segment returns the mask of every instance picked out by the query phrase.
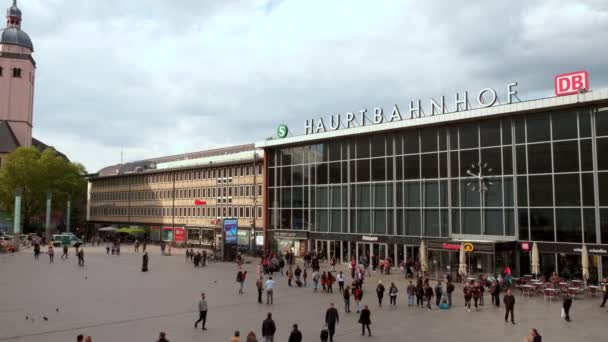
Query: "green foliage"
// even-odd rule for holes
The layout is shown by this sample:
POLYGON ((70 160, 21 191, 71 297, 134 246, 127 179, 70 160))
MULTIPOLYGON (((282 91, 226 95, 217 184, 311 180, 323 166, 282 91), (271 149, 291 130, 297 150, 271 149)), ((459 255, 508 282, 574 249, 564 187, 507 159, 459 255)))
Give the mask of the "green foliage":
POLYGON ((47 193, 52 193, 53 205, 53 210, 65 210, 67 199, 71 194, 73 206, 78 208, 78 204, 86 201, 86 170, 81 164, 69 162, 57 154, 54 149, 48 148, 41 153, 36 147, 20 147, 7 156, 0 171, 0 207, 12 213, 14 209, 14 200, 17 189, 22 189, 22 214, 24 227, 28 227, 31 219, 44 211, 47 193))

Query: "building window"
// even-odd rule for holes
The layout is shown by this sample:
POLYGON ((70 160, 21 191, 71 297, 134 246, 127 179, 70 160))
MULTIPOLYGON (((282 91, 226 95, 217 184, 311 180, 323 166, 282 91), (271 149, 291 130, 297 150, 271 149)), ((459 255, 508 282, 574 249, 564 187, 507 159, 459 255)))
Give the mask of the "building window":
POLYGON ((14 68, 13 71, 13 77, 16 78, 21 78, 21 71, 23 71, 19 68, 14 68))
POLYGON ((239 207, 239 217, 242 218, 244 217, 244 207, 239 207))
POLYGON ((257 218, 262 218, 262 208, 263 207, 259 206, 257 208, 257 218))
POLYGON ((249 186, 245 186, 245 196, 248 197, 249 197, 249 190, 250 190, 249 186))
POLYGON ((248 218, 250 217, 250 207, 245 207, 245 217, 248 218))

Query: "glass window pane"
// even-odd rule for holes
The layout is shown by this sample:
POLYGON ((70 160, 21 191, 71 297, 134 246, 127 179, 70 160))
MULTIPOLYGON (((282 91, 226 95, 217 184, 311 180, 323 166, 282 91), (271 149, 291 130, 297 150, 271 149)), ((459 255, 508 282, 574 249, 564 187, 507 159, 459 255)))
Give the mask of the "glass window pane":
POLYGON ((593 206, 595 203, 595 190, 593 178, 593 174, 589 173, 585 173, 581 175, 582 179, 582 184, 583 206, 593 206))
POLYGON ((382 209, 384 210, 374 210, 374 224, 373 226, 375 235, 376 234, 386 234, 387 232, 387 217, 386 210, 382 209))
POLYGON ((370 223, 371 217, 371 211, 368 209, 358 209, 357 212, 357 232, 360 233, 370 233, 371 231, 370 227, 371 221, 370 223))
POLYGON ((340 142, 336 142, 335 141, 328 143, 329 151, 329 160, 332 161, 340 161, 341 159, 341 149, 340 142))
POLYGON ((447 157, 447 153, 443 152, 439 154, 440 164, 439 169, 440 173, 439 176, 441 178, 446 178, 448 175, 447 157))
POLYGON ((401 156, 397 156, 395 159, 395 169, 396 173, 395 176, 395 180, 399 181, 404 179, 403 176, 403 157, 401 156))
POLYGON ((506 210, 504 211, 505 225, 505 235, 510 236, 514 236, 515 234, 514 221, 514 210, 506 210))
POLYGON ((425 210, 424 213, 425 217, 424 228, 424 236, 429 236, 438 237, 440 236, 439 217, 439 210, 425 210))
POLYGON ((398 134, 395 134, 393 137, 395 149, 394 155, 399 155, 403 154, 403 142, 402 135, 398 134))
POLYGON ((573 242, 582 243, 582 229, 581 224, 580 209, 556 209, 556 220, 557 242, 573 242))
POLYGON ((419 146, 418 131, 416 130, 412 130, 407 132, 406 132, 404 136, 404 148, 405 154, 419 153, 419 146))
POLYGON ((501 144, 501 127, 499 119, 494 119, 492 120, 485 120, 480 123, 480 133, 481 145, 482 147, 493 146, 497 146, 501 144))
POLYGON ((482 171, 484 175, 498 175, 502 174, 501 152, 501 148, 487 148, 481 150, 481 161, 484 166, 482 171))
POLYGON ((530 217, 531 235, 531 239, 535 241, 554 241, 553 210, 549 209, 530 209, 530 217))
POLYGON ((421 148, 421 152, 430 152, 437 151, 437 128, 426 128, 420 130, 421 148))
POLYGON ((336 184, 341 183, 341 162, 332 162, 334 163, 329 163, 329 183, 332 184, 336 184))
POLYGON ((511 119, 506 118, 501 120, 502 124, 502 135, 503 145, 506 145, 511 144, 512 140, 511 133, 511 119))
POLYGON ((452 210, 452 233, 455 234, 461 234, 460 227, 460 211, 456 209, 454 210, 452 210))
POLYGON ((604 172, 605 173, 598 173, 598 186, 599 196, 600 206, 608 206, 608 173, 604 172))
POLYGON ((468 150, 466 151, 460 151, 460 165, 461 169, 460 176, 463 177, 470 177, 466 170, 472 171, 478 167, 479 161, 479 150, 468 150))
POLYGON ((529 229, 528 209, 526 208, 521 208, 518 210, 519 240, 524 241, 529 240, 529 229))
POLYGON ((420 171, 419 159, 420 159, 419 155, 412 155, 410 156, 405 156, 404 159, 404 179, 419 179, 420 171))
POLYGON ((342 230, 341 214, 342 210, 331 210, 331 232, 341 232, 342 230))
POLYGON ((569 111, 556 112, 552 114, 552 124, 553 140, 570 139, 577 138, 577 115, 576 110, 571 110, 569 111))
POLYGON ((440 233, 442 237, 449 237, 449 215, 448 210, 441 210, 440 213, 440 220, 441 220, 440 224, 440 228, 441 232, 440 233))
POLYGON ((447 136, 448 132, 447 128, 443 127, 441 128, 440 128, 438 133, 439 137, 439 150, 442 151, 446 151, 447 149, 447 136))
POLYGON ((331 206, 334 208, 338 208, 342 207, 342 203, 341 198, 342 200, 341 191, 341 186, 331 186, 329 192, 330 190, 331 196, 331 206))
POLYGON ((528 142, 537 142, 546 141, 550 140, 550 126, 549 115, 546 113, 542 113, 540 114, 536 114, 530 115, 526 118, 527 130, 527 136, 528 142))
POLYGON ((485 219, 484 223, 485 235, 503 235, 503 213, 501 209, 488 209, 484 210, 485 214, 485 219))
POLYGON ((429 154, 421 154, 422 171, 421 178, 428 178, 426 179, 438 178, 438 157, 436 153, 429 154))
POLYGON ((386 202, 387 192, 387 185, 384 183, 373 184, 374 196, 374 201, 373 206, 376 207, 386 207, 387 201, 386 202))
POLYGON ((404 182, 405 207, 420 207, 420 184, 417 182, 404 182))
POLYGON ((470 178, 468 179, 463 179, 460 184, 461 184, 461 194, 462 200, 461 202, 463 207, 480 207, 480 194, 478 190, 479 188, 479 181, 476 179, 470 178))
POLYGON ((502 179, 498 178, 491 178, 487 180, 486 185, 487 190, 485 190, 484 195, 485 203, 485 207, 502 207, 502 179))
POLYGON ((583 217, 584 237, 584 243, 597 243, 596 236, 596 230, 595 209, 583 209, 583 217))
POLYGON ((370 155, 369 137, 358 137, 356 141, 356 152, 357 158, 368 158, 370 155))
POLYGON ((600 227, 601 243, 604 244, 608 244, 608 208, 604 209, 600 209, 600 227))
POLYGON ((608 170, 608 158, 605 156, 608 156, 608 138, 603 138, 601 139, 597 139, 597 160, 598 170, 608 170))
POLYGON ((291 227, 291 210, 287 209, 283 209, 279 211, 281 216, 280 219, 280 228, 286 229, 290 229, 291 227))
POLYGON ((516 158, 517 170, 517 174, 525 174, 527 173, 526 152, 526 147, 523 145, 516 147, 516 158))
POLYGON ((529 192, 530 206, 553 206, 552 176, 529 176, 529 192))
POLYGON ((391 157, 387 157, 386 160, 386 180, 392 180, 394 179, 393 168, 393 158, 391 157))
POLYGON ((451 152, 450 155, 450 167, 451 177, 455 177, 453 178, 459 177, 459 153, 457 152, 451 152))
POLYGON ((360 160, 356 161, 357 182, 368 182, 370 179, 370 160, 368 159, 364 159, 360 160))
POLYGON ((384 135, 375 135, 371 137, 371 149, 372 157, 379 157, 384 156, 386 155, 385 150, 385 139, 384 135))
POLYGON ((373 158, 375 159, 371 159, 372 171, 371 169, 372 177, 372 181, 385 181, 386 179, 386 168, 385 161, 386 163, 386 158, 373 158))
POLYGON ((459 133, 460 141, 460 149, 474 148, 479 146, 478 139, 478 124, 476 122, 463 124, 459 126, 460 130, 460 135, 459 133))
POLYGON ((555 175, 555 196, 556 206, 580 206, 580 191, 579 178, 578 174, 567 174, 563 175, 555 175))
POLYGON ((516 144, 522 143, 525 143, 525 118, 523 117, 518 117, 514 119, 515 131, 516 144))
POLYGON ((290 208, 291 206, 291 188, 282 188, 281 191, 281 198, 282 200, 281 207, 286 208, 290 208))
POLYGON ((443 207, 447 207, 448 205, 448 194, 447 181, 441 181, 439 182, 440 186, 440 201, 439 206, 443 207))
POLYGON ((608 108, 605 108, 600 110, 596 113, 596 136, 608 136, 608 108))
POLYGON ((580 143, 580 151, 581 167, 582 171, 589 171, 593 170, 592 151, 592 147, 590 138, 585 140, 581 140, 580 143))
POLYGON ((371 188, 369 184, 361 184, 355 186, 356 190, 356 207, 370 207, 371 205, 371 200, 370 188, 371 188))
POLYGON ((591 126, 590 111, 586 109, 584 109, 579 111, 579 129, 580 137, 590 137, 591 135, 591 126))
POLYGON ((423 195, 424 199, 425 207, 438 207, 439 205, 439 195, 438 190, 439 192, 438 182, 434 181, 426 181, 428 182, 423 182, 424 187, 424 191, 423 195))
POLYGON ((551 173, 551 149, 550 144, 540 144, 528 145, 528 171, 530 174, 537 173, 551 173))
POLYGON ((421 227, 420 212, 419 210, 405 210, 405 217, 406 225, 405 234, 412 236, 420 236, 421 233, 420 228, 421 227))
POLYGON ((503 174, 508 175, 509 175, 513 174, 512 155, 512 147, 510 146, 508 147, 504 147, 503 150, 503 156, 502 154, 503 162, 503 174))
POLYGON ((481 235, 481 226, 480 211, 476 209, 466 209, 462 211, 462 234, 470 234, 481 235))
POLYGON ((297 208, 302 208, 303 206, 303 188, 301 187, 293 187, 292 190, 292 207, 297 208))
POLYGON ((316 184, 327 184, 328 182, 328 166, 327 162, 322 164, 317 164, 316 167, 316 171, 317 175, 316 184))
POLYGON ((404 211, 400 209, 396 211, 397 221, 396 231, 396 235, 404 235, 405 222, 404 211))
POLYGON ((579 170, 578 142, 574 141, 569 141, 567 142, 561 142, 553 144, 554 165, 554 172, 574 172, 579 170))

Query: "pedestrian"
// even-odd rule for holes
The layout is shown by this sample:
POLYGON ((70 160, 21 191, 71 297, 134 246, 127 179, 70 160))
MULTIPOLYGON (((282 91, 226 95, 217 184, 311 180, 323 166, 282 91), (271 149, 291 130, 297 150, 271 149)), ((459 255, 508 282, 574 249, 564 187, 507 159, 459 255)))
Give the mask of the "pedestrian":
POLYGON ((306 287, 307 287, 307 281, 308 273, 306 268, 305 267, 302 274, 303 282, 303 286, 306 287))
POLYGON ((418 281, 416 287, 416 303, 417 307, 423 307, 424 303, 425 292, 424 287, 422 280, 422 278, 418 278, 418 281))
POLYGON ((363 291, 360 286, 357 286, 353 291, 353 295, 356 305, 357 313, 360 313, 361 307, 361 302, 363 295, 363 291))
POLYGON ((40 251, 41 251, 40 244, 36 242, 34 246, 34 252, 35 260, 37 260, 39 259, 40 251))
POLYGON ((368 307, 368 305, 365 305, 363 310, 362 310, 360 315, 359 322, 362 326, 362 334, 360 335, 364 336, 365 334, 365 328, 367 328, 368 332, 368 336, 371 337, 371 332, 370 328, 371 320, 371 313, 368 307))
POLYGON ((347 286, 342 293, 344 300, 345 307, 345 311, 346 313, 350 313, 350 288, 351 287, 347 286))
POLYGON ((86 336, 84 340, 84 342, 92 342, 92 337, 90 336, 86 336))
POLYGON ((484 296, 485 290, 487 286, 487 282, 486 275, 482 274, 480 277, 479 284, 480 294, 479 298, 479 302, 480 306, 484 306, 484 296))
POLYGON ((263 285, 262 276, 259 276, 257 280, 256 281, 256 285, 258 296, 258 303, 260 304, 262 303, 262 299, 263 285))
POLYGON ((148 272, 148 254, 146 251, 143 255, 142 260, 142 272, 148 272))
POLYGON ((469 283, 466 283, 464 287, 463 286, 463 291, 465 303, 465 306, 469 313, 471 310, 471 306, 472 292, 472 288, 469 283))
POLYGON ((327 276, 326 272, 323 272, 321 276, 321 283, 323 291, 323 292, 327 292, 327 276))
POLYGON ((572 321, 571 320, 570 315, 570 311, 572 304, 573 300, 571 295, 565 295, 563 298, 563 307, 562 305, 563 311, 563 318, 568 322, 572 321))
POLYGON ((424 291, 425 298, 427 302, 427 308, 428 310, 432 310, 431 303, 433 296, 433 289, 430 285, 428 281, 427 280, 424 291))
MULTIPOLYGON (((110 243, 107 243, 106 246, 106 254, 109 255, 110 251, 111 247, 110 249, 110 243)), ((111 251, 113 252, 113 250, 111 251)), ((111 253, 113 254, 115 253, 111 253)))
POLYGON ((455 288, 454 284, 452 283, 450 279, 448 279, 448 282, 446 286, 447 297, 448 303, 448 307, 451 308, 452 306, 452 293, 454 292, 455 288))
POLYGON ((77 336, 77 340, 75 341, 79 342, 83 342, 84 340, 84 335, 80 334, 78 335, 77 336))
POLYGON ((302 286, 301 278, 302 272, 301 268, 298 266, 296 266, 296 268, 294 272, 295 277, 297 286, 300 287, 302 286))
POLYGON ((84 267, 84 249, 82 248, 77 252, 78 260, 78 266, 83 267, 84 267))
POLYGON ((293 273, 292 268, 291 270, 291 266, 286 272, 286 273, 288 280, 288 287, 292 287, 293 273))
POLYGON ((538 330, 533 328, 531 331, 531 341, 529 342, 542 342, 542 337, 539 333, 538 330))
POLYGON ((314 270, 312 275, 313 285, 314 283, 313 291, 318 291, 319 275, 318 271, 314 270))
POLYGON ((187 248, 185 254, 185 260, 187 264, 190 260, 190 252, 187 248))
POLYGON ((145 254, 147 246, 147 242, 145 240, 142 245, 142 250, 145 254))
POLYGON ((274 340, 274 335, 276 331, 276 326, 271 313, 267 313, 267 319, 264 320, 262 326, 262 335, 264 339, 264 342, 273 342, 274 340))
POLYGON ((325 323, 327 326, 329 334, 329 342, 333 342, 333 339, 335 332, 336 325, 339 323, 339 314, 333 302, 330 302, 330 307, 326 310, 325 323))
POLYGON ((473 285, 472 289, 472 293, 474 304, 476 311, 480 311, 479 310, 478 304, 480 300, 481 294, 480 284, 477 282, 476 281, 473 285))
POLYGON ((492 302, 496 307, 500 307, 500 285, 495 282, 492 282, 490 289, 492 298, 492 302))
POLYGON ((344 276, 342 271, 340 271, 336 278, 336 279, 338 282, 339 287, 339 291, 341 294, 344 290, 344 280, 345 282, 344 276))
POLYGON ((396 306, 396 301, 398 290, 394 283, 392 281, 391 284, 389 288, 389 292, 390 304, 393 304, 391 305, 396 306))
POLYGON ((330 259, 331 271, 331 272, 335 272, 336 259, 335 256, 332 255, 330 259))
POLYGON ((232 337, 231 338, 230 342, 242 342, 242 340, 240 338, 240 330, 239 332, 238 330, 234 332, 234 336, 232 337))
POLYGON ((244 285, 247 273, 247 271, 239 271, 237 274, 237 281, 239 284, 239 289, 238 293, 241 294, 245 293, 244 292, 243 289, 244 289, 244 285))
POLYGON ((248 335, 247 334, 246 342, 258 342, 257 337, 253 331, 250 331, 248 335))
POLYGON ((49 245, 48 248, 49 262, 52 263, 54 262, 54 253, 53 246, 51 245, 49 245))
POLYGON ((135 253, 138 253, 139 251, 139 247, 140 243, 138 239, 136 239, 134 243, 134 249, 135 253))
POLYGON ((265 285, 266 290, 266 294, 267 304, 273 304, 274 280, 273 282, 272 276, 269 276, 268 280, 266 280, 265 285))
POLYGON ((335 278, 331 272, 327 272, 327 287, 328 293, 333 293, 333 285, 335 281, 335 278))
POLYGON ((440 305, 443 294, 443 289, 441 280, 439 280, 436 285, 434 290, 435 292, 435 302, 437 307, 441 306, 440 305))
POLYGON ((505 313, 505 322, 508 322, 508 317, 510 313, 511 316, 511 322, 514 326, 515 323, 514 318, 514 312, 515 298, 512 293, 512 289, 508 289, 506 294, 503 299, 503 304, 504 302, 506 312, 505 313))
POLYGON ((68 247, 67 245, 63 245, 63 252, 60 258, 60 259, 64 260, 63 259, 67 260, 68 258, 68 247))
POLYGON ((380 308, 382 305, 382 300, 384 295, 385 289, 384 285, 382 284, 381 280, 379 280, 376 290, 378 301, 380 308))
POLYGON ((416 287, 414 286, 412 281, 409 281, 409 284, 406 290, 407 291, 408 299, 408 306, 414 306, 416 293, 416 287))
POLYGON ((169 342, 168 338, 167 340, 166 337, 166 333, 164 332, 160 332, 159 335, 159 340, 158 338, 157 342, 169 342))
POLYGON ((205 297, 205 293, 201 293, 201 298, 198 302, 197 305, 199 312, 199 316, 198 320, 194 323, 194 327, 197 328, 199 322, 202 322, 202 330, 207 330, 205 326, 206 324, 207 313, 208 307, 207 302, 205 297))
POLYGON ((298 326, 297 324, 293 324, 293 329, 290 334, 289 337, 288 342, 302 342, 303 337, 301 332, 298 330, 298 326))
POLYGON ((605 305, 608 299, 608 278, 604 278, 604 282, 603 289, 604 293, 602 302, 600 306, 601 308, 605 307, 605 305))

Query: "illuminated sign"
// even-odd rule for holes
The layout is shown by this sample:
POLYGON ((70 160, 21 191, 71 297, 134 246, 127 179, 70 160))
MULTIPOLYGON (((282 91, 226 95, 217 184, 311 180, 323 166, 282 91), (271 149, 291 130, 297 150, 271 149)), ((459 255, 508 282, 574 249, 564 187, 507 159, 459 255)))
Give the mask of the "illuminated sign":
POLYGON ((474 245, 471 243, 464 243, 464 248, 465 252, 473 252, 474 250, 474 245))
POLYGON ((562 96, 567 95, 576 94, 580 92, 585 92, 589 91, 588 71, 578 71, 576 72, 568 73, 555 76, 554 82, 555 94, 557 96, 562 96))

